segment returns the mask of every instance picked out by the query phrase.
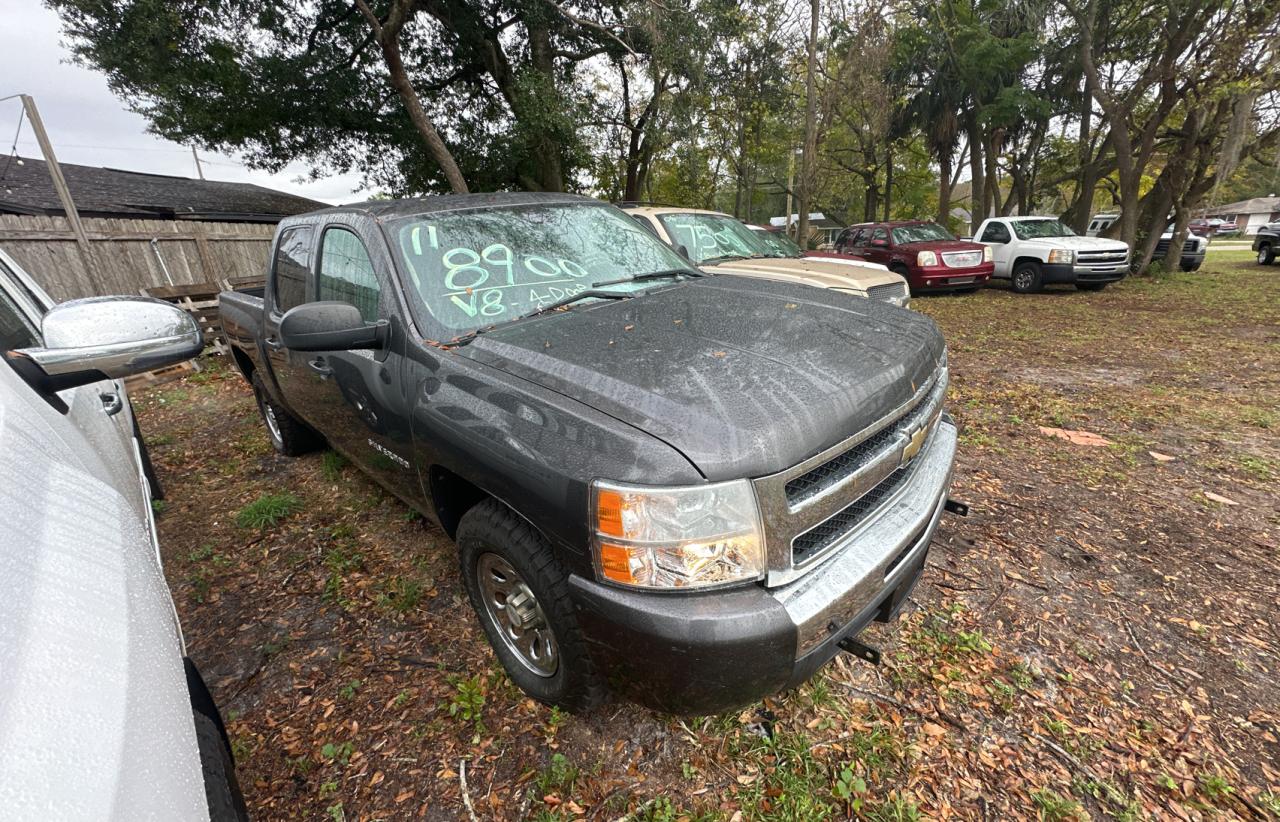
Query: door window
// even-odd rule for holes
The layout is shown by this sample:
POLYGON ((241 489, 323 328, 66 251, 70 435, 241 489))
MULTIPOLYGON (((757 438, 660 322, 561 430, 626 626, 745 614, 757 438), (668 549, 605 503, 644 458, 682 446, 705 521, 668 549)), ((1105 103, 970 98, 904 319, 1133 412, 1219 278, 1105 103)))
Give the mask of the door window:
POLYGON ((380 285, 371 259, 363 243, 353 231, 340 228, 331 228, 324 233, 323 237, 318 280, 318 299, 322 301, 340 301, 356 306, 366 322, 377 321, 379 312, 380 285))
POLYGON ((984 230, 978 242, 1005 243, 1009 242, 1011 238, 1008 228, 1002 223, 990 223, 984 230))
POLYGON ((274 297, 276 310, 281 313, 306 302, 306 284, 310 261, 310 227, 304 226, 286 230, 281 236, 277 246, 274 264, 274 297))
POLYGON ((876 240, 883 240, 887 241, 888 237, 886 229, 882 228, 876 228, 871 233, 869 239, 873 241, 876 240))

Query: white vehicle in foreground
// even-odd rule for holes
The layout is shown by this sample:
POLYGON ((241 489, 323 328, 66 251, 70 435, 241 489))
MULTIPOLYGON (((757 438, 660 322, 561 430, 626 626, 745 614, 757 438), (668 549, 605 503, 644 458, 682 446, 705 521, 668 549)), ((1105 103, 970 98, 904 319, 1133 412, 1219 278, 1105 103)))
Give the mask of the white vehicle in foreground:
POLYGON ((161 566, 153 519, 146 456, 120 378, 194 357, 203 347, 202 335, 191 316, 173 305, 140 297, 93 298, 56 305, 2 251, 0 255, 0 431, 0 802, 5 820, 230 820, 246 818, 222 721, 194 665, 187 659, 181 631, 161 566))
POLYGON ((1129 247, 1125 242, 1097 237, 1080 237, 1057 218, 1026 216, 991 218, 983 222, 975 234, 975 240, 991 247, 995 266, 993 277, 1011 280, 1014 291, 1021 293, 1039 292, 1045 285, 1054 283, 1073 284, 1081 290, 1097 291, 1127 275, 1129 268, 1129 247))

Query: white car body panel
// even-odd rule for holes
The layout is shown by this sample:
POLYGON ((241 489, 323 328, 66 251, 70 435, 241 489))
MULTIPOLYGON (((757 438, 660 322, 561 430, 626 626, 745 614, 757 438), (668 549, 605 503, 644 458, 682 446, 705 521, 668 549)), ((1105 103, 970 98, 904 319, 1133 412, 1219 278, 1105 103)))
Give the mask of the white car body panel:
MULTIPOLYGON (((100 394, 124 390, 110 380, 60 392, 69 409, 64 415, 34 391, 10 368, 0 363, 0 804, 7 820, 206 820, 209 814, 183 659, 183 642, 157 550, 150 504, 127 401, 119 413, 107 415, 100 394)), ((18 268, 0 252, 0 287, 10 294, 8 277, 17 276, 18 268)))

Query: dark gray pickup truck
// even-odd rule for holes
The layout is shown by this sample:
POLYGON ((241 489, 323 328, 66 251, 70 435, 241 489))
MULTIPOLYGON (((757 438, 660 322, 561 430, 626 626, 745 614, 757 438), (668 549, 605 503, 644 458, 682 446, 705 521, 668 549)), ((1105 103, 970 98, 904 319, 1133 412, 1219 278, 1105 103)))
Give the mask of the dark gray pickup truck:
POLYGON ((700 272, 613 206, 570 195, 505 194, 450 196, 339 207, 284 220, 277 233, 265 293, 223 292, 221 317, 239 367, 254 387, 272 443, 287 455, 326 443, 436 523, 458 544, 463 582, 496 653, 515 683, 534 698, 571 709, 586 708, 613 692, 681 713, 719 711, 801 683, 842 648, 874 660, 879 654, 855 640, 866 623, 892 618, 918 578, 932 534, 947 503, 957 430, 942 408, 949 378, 944 342, 933 322, 918 313, 829 290, 700 272))

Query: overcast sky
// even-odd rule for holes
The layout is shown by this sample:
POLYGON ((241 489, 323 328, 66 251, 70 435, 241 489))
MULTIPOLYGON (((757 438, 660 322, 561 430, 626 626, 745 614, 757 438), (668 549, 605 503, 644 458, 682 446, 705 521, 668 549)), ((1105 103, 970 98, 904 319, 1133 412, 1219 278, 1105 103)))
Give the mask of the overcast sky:
MULTIPOLYGON (((70 63, 70 53, 63 45, 58 16, 35 0, 0 0, 0 98, 23 92, 34 97, 60 162, 117 168, 145 172, 192 177, 197 176, 190 148, 158 138, 147 131, 147 123, 111 93, 104 78, 95 71, 70 63)), ((250 170, 237 163, 239 157, 200 152, 206 178, 239 182, 249 182, 331 203, 350 202, 361 198, 359 175, 352 174, 331 176, 314 181, 306 179, 311 168, 298 164, 279 174, 250 170)), ((9 154, 18 125, 22 102, 14 98, 0 103, 0 156, 9 154)), ((29 124, 24 123, 16 146, 19 156, 41 156, 29 124)))

